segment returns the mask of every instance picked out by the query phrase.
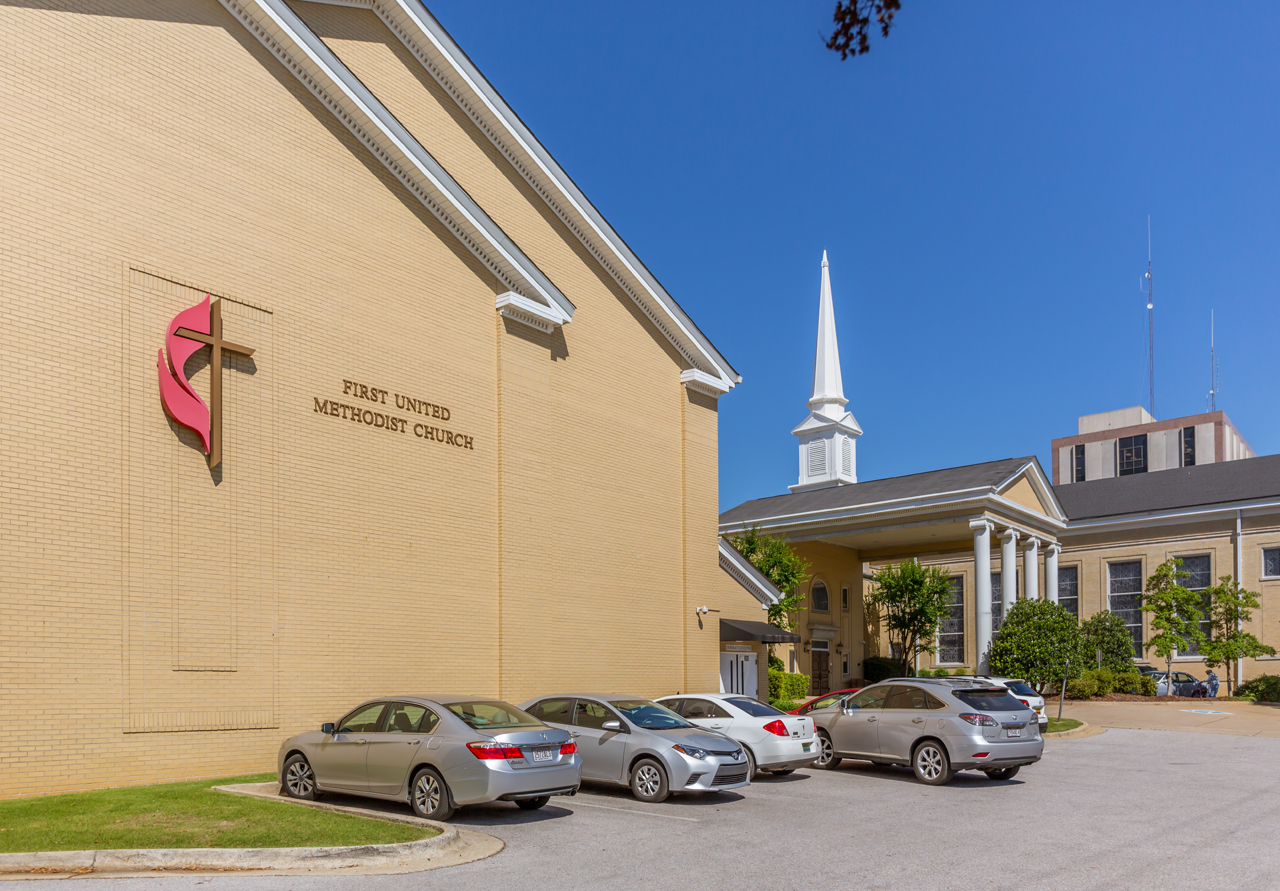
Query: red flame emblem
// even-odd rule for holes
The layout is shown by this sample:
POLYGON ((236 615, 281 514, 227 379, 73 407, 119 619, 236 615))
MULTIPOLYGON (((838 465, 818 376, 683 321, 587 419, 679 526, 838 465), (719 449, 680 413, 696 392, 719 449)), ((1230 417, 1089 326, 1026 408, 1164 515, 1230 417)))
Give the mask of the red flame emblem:
POLYGON ((166 337, 168 364, 163 349, 158 351, 157 365, 162 403, 167 414, 177 423, 192 430, 200 437, 205 453, 209 455, 211 436, 209 407, 195 391, 184 372, 184 365, 188 358, 207 344, 178 335, 178 328, 184 328, 206 335, 211 335, 210 318, 210 299, 207 295, 201 303, 179 313, 170 323, 166 337))

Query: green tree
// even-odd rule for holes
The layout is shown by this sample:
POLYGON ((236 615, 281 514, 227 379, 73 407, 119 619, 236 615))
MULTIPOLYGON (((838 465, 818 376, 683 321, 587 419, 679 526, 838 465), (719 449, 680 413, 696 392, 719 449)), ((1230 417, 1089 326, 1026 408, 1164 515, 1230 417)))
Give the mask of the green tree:
MULTIPOLYGON (((1275 649, 1262 643, 1256 636, 1242 629, 1252 618, 1253 610, 1261 608, 1259 594, 1242 588, 1229 574, 1220 578, 1219 583, 1202 593, 1209 595, 1211 638, 1199 648, 1209 667, 1225 666, 1227 675, 1227 692, 1230 697, 1233 687, 1233 667, 1238 671, 1238 659, 1277 654, 1275 649)), ((1239 686, 1241 679, 1235 676, 1235 687, 1239 686)))
POLYGON ((1188 590, 1179 583, 1181 579, 1189 577, 1191 573, 1181 570, 1182 561, 1176 557, 1161 563, 1147 580, 1142 600, 1142 610, 1151 614, 1151 627, 1156 633, 1145 643, 1145 649, 1165 659, 1169 682, 1168 692, 1172 694, 1172 662, 1175 652, 1192 652, 1205 643, 1205 637, 1200 628, 1200 623, 1204 617, 1201 611, 1202 594, 1188 590))
POLYGON ((1081 670, 1079 655, 1081 635, 1078 619, 1063 607, 1046 600, 1019 600, 1012 607, 1003 622, 998 636, 992 644, 989 657, 992 675, 1023 678, 1041 692, 1056 681, 1060 683, 1070 658, 1072 676, 1079 676, 1081 670))
POLYGON ((1110 611, 1102 610, 1080 624, 1080 646, 1081 668, 1097 666, 1097 652, 1102 651, 1101 667, 1120 672, 1132 671, 1135 652, 1133 639, 1123 619, 1110 611))
POLYGON ((908 674, 918 655, 936 651, 936 637, 941 621, 948 615, 952 597, 950 578, 947 572, 937 567, 925 567, 915 560, 883 566, 875 572, 873 589, 866 599, 877 608, 886 628, 892 649, 895 643, 901 656, 904 676, 908 674))
MULTIPOLYGON (((749 527, 743 532, 728 538, 731 544, 785 596, 768 608, 768 623, 785 631, 794 631, 797 623, 796 614, 804 605, 804 596, 796 593, 796 588, 809 577, 810 564, 798 555, 785 539, 764 534, 758 524, 749 527)), ((769 645, 770 665, 774 663, 773 648, 769 645)))

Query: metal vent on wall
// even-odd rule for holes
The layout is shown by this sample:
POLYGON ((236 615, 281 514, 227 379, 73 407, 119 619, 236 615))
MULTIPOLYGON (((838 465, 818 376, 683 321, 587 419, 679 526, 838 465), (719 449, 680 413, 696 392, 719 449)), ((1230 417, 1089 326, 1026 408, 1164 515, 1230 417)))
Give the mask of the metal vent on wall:
POLYGON ((842 449, 842 473, 846 476, 852 476, 853 470, 852 468, 853 462, 852 441, 846 437, 841 443, 842 449))
POLYGON ((825 441, 818 441, 809 444, 808 449, 808 473, 809 477, 826 475, 826 445, 825 441))

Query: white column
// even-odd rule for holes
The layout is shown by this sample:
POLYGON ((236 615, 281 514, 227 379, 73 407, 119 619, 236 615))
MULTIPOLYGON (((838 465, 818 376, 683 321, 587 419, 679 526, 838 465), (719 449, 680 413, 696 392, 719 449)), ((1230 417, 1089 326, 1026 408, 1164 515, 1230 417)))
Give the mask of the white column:
POLYGON ((1058 559, 1061 548, 1059 544, 1055 542, 1047 545, 1045 556, 1046 599, 1056 604, 1058 600, 1058 559))
POLYGON ((990 546, 991 534, 995 526, 985 518, 969 522, 974 538, 975 588, 975 612, 977 653, 975 674, 982 675, 989 673, 987 657, 992 637, 990 546))
POLYGON ((1013 604, 1017 598, 1017 543, 1020 533, 1014 529, 1007 529, 1001 534, 1002 544, 1001 550, 1002 564, 1001 574, 1002 590, 1003 616, 1007 616, 1013 604))
POLYGON ((1024 550, 1024 572, 1025 600, 1039 600, 1039 539, 1033 536, 1027 540, 1024 550))

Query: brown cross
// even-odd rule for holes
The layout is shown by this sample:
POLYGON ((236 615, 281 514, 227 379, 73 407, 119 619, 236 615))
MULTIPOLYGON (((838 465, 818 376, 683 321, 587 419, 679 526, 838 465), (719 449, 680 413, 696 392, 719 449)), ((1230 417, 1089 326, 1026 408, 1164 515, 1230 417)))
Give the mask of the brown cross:
POLYGON ((175 331, 176 335, 211 346, 210 366, 212 375, 210 389, 210 448, 208 464, 210 468, 218 466, 221 460, 222 384, 222 352, 248 356, 254 353, 253 349, 223 340, 222 335, 223 330, 220 299, 213 301, 210 307, 210 322, 211 334, 207 335, 181 326, 175 331))

